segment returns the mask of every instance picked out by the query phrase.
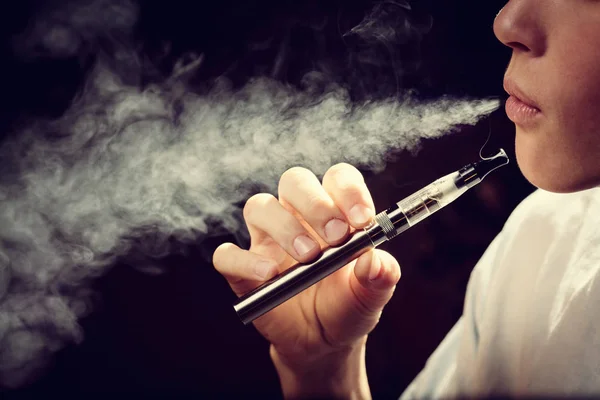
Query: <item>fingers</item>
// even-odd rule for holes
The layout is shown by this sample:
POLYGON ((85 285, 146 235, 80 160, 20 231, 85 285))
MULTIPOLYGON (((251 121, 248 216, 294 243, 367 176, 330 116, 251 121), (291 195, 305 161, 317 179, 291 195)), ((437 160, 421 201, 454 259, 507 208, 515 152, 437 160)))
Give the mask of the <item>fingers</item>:
POLYGON ((279 184, 279 200, 269 194, 263 193, 253 196, 245 205, 244 216, 254 243, 259 243, 267 237, 272 239, 297 261, 306 262, 314 258, 320 251, 319 239, 330 245, 337 245, 346 238, 350 230, 348 222, 355 228, 362 228, 369 224, 375 215, 373 202, 360 171, 350 165, 341 163, 334 166, 327 171, 321 185, 315 175, 307 169, 298 167, 290 169, 283 174, 279 184), (313 237, 312 233, 320 237, 313 237))
POLYGON ((263 276, 257 273, 260 265, 268 265, 269 273, 272 260, 262 258, 257 254, 268 254, 272 258, 278 259, 277 253, 283 255, 282 250, 298 262, 307 262, 315 258, 321 251, 320 239, 330 245, 336 245, 346 238, 351 228, 363 228, 371 222, 375 214, 373 201, 360 172, 350 165, 341 163, 330 168, 324 176, 322 186, 313 173, 303 168, 292 168, 283 174, 279 184, 279 200, 270 194, 262 193, 252 196, 247 202, 243 211, 244 217, 252 239, 251 252, 245 251, 231 244, 219 248, 215 255, 215 266, 239 292, 248 291, 249 281, 251 286, 263 276))
POLYGON ((234 292, 239 296, 243 295, 257 286, 277 273, 277 266, 276 262, 265 257, 242 249, 231 243, 224 243, 217 248, 213 255, 213 263, 217 271, 225 277, 234 292))
POLYGON ((285 205, 291 206, 325 242, 332 246, 338 244, 346 238, 349 232, 348 222, 355 228, 363 228, 371 222, 375 214, 373 201, 361 173, 354 167, 348 164, 341 163, 329 168, 323 179, 323 185, 321 185, 315 175, 307 169, 297 167, 289 169, 282 175, 279 185, 279 199, 285 205))
POLYGON ((348 164, 342 163, 330 168, 323 177, 323 187, 354 228, 362 228, 368 225, 372 220, 375 215, 375 208, 372 198, 361 173, 354 167, 348 164))
POLYGON ((287 170, 282 176, 279 183, 279 201, 291 206, 310 226, 324 241, 330 245, 339 244, 347 235, 349 231, 349 227, 345 217, 313 173, 306 169, 298 167, 287 170))
POLYGON ((315 257, 321 251, 320 247, 316 241, 302 225, 299 220, 283 207, 279 201, 272 195, 265 193, 261 193, 251 197, 247 202, 244 208, 243 213, 253 242, 259 242, 267 236, 272 239, 297 261, 306 262, 315 257))

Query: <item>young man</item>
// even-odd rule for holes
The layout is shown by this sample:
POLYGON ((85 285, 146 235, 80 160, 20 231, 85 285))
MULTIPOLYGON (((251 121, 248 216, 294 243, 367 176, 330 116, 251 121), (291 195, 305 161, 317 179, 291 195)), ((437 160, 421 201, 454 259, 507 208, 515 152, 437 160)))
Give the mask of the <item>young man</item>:
MULTIPOLYGON (((600 148, 600 0, 510 0, 494 21, 494 31, 499 40, 514 51, 503 82, 510 97, 506 105, 507 114, 516 126, 516 149, 518 165, 527 179, 539 189, 517 208, 472 273, 467 292, 464 313, 402 397, 416 397, 514 395, 600 395, 600 320, 595 316, 600 303, 600 208, 600 148)), ((271 343, 271 355, 287 398, 310 397, 370 398, 364 357, 367 334, 373 329, 401 274, 397 261, 387 253, 375 249, 254 322, 256 327, 271 343)), ((331 168, 320 183, 310 171, 294 167, 281 176, 278 199, 267 194, 253 196, 243 211, 252 239, 249 252, 225 243, 214 253, 214 264, 239 296, 297 261, 307 262, 317 254, 320 246, 339 244, 353 228, 364 228, 374 216, 373 202, 358 170, 344 163, 331 168)))

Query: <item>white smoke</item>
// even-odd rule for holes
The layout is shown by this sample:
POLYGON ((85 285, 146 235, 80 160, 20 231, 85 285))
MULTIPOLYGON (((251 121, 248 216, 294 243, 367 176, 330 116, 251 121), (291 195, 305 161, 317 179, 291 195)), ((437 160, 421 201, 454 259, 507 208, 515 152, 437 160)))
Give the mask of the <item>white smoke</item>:
MULTIPOLYGON (((497 108, 497 101, 443 99, 424 104, 409 99, 352 104, 345 89, 333 85, 325 94, 317 96, 267 79, 255 79, 240 90, 233 90, 223 80, 207 95, 197 95, 175 78, 143 89, 124 80, 112 64, 100 56, 84 88, 60 120, 36 122, 0 146, 0 162, 7 167, 0 181, 0 383, 9 387, 16 387, 30 380, 50 356, 67 343, 83 340, 77 320, 89 311, 89 280, 106 272, 115 259, 131 250, 132 238, 146 238, 141 247, 154 256, 169 252, 168 238, 188 242, 210 233, 214 226, 234 232, 244 228, 234 216, 238 206, 249 196, 251 184, 257 183, 274 192, 280 174, 291 166, 302 165, 321 175, 332 165, 342 161, 380 172, 385 166, 387 153, 393 149, 414 149, 423 138, 434 138, 456 130, 460 124, 473 124, 497 108)), ((45 40, 57 52, 74 52, 81 42, 61 24, 53 26, 51 21, 69 21, 69 26, 92 27, 97 30, 115 26, 129 29, 135 20, 131 3, 104 0, 50 13, 52 18, 33 26, 41 32, 55 32, 45 40)))

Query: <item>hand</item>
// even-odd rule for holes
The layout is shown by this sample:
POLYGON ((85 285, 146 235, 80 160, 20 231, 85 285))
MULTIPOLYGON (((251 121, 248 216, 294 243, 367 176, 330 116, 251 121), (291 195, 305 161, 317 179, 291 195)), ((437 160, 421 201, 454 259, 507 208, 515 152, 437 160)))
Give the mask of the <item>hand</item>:
MULTIPOLYGON (((298 262, 308 262, 314 259, 322 249, 342 243, 352 231, 365 227, 371 222, 375 214, 372 198, 359 171, 349 164, 339 164, 330 168, 324 176, 322 185, 314 174, 306 169, 297 167, 286 170, 279 182, 279 199, 269 194, 261 193, 250 198, 244 208, 244 216, 251 238, 250 250, 244 250, 231 243, 222 244, 214 253, 213 260, 216 269, 225 277, 236 294, 240 296, 298 262)), ((372 250, 254 321, 255 328, 271 343, 271 354, 291 368, 301 369, 338 353, 347 354, 350 349, 364 345, 367 335, 377 324, 384 306, 390 299, 400 276, 399 264, 391 255, 381 250, 372 250)))

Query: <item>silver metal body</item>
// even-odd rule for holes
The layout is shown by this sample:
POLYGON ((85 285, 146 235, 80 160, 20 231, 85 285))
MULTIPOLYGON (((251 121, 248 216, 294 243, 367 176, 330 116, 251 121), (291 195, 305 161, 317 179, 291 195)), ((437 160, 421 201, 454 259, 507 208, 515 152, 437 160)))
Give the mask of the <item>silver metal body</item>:
POLYGON ((402 200, 392 207, 376 215, 375 220, 370 226, 351 235, 343 244, 326 249, 314 262, 295 265, 241 297, 233 307, 243 322, 247 324, 339 269, 369 250, 398 235, 452 202, 481 181, 491 171, 508 163, 508 158, 502 149, 496 156, 467 166, 460 170, 442 177, 410 196, 402 200))

